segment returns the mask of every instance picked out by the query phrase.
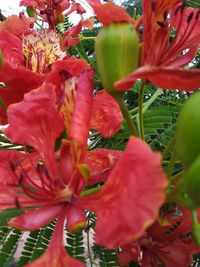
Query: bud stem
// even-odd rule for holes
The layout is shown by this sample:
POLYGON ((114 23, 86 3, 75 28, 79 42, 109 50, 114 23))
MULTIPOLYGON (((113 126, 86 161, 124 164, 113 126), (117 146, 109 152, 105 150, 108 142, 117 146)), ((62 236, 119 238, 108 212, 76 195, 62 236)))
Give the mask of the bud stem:
POLYGON ((136 128, 134 123, 125 104, 123 100, 123 97, 121 96, 119 97, 115 97, 116 101, 117 101, 123 116, 126 121, 127 124, 130 130, 132 135, 137 136, 138 136, 136 128))
POLYGON ((142 140, 143 138, 144 140, 144 130, 143 115, 143 105, 144 91, 146 83, 145 81, 142 81, 141 88, 140 86, 139 93, 138 102, 138 106, 139 110, 138 108, 139 122, 139 134, 142 140))

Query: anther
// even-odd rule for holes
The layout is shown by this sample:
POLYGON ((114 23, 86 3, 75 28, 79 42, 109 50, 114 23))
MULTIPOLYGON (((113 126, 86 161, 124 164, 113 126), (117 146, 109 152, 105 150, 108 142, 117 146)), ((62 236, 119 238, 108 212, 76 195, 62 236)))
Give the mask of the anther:
POLYGON ((18 197, 15 197, 15 205, 19 210, 21 207, 21 205, 20 205, 18 197))
POLYGON ((194 13, 195 12, 191 12, 187 19, 187 23, 188 23, 192 20, 194 13))
POLYGON ((46 11, 45 10, 41 10, 40 13, 40 15, 42 15, 46 14, 46 11))
POLYGON ((20 173, 19 178, 19 185, 21 185, 23 181, 24 177, 22 173, 20 173))
POLYGON ((166 20, 168 16, 168 12, 166 11, 165 11, 163 16, 164 18, 164 20, 166 20))
POLYGON ((61 70, 59 73, 61 77, 63 82, 72 77, 72 76, 69 72, 65 70, 61 70))
POLYGON ((156 8, 156 0, 152 0, 152 2, 151 7, 153 12, 155 12, 156 8))
POLYGON ((160 27, 164 27, 164 22, 157 21, 157 23, 160 27))
POLYGON ((42 164, 38 163, 36 169, 37 167, 37 172, 40 173, 44 171, 44 166, 42 164))
POLYGON ((9 163, 10 168, 12 172, 15 172, 16 168, 15 164, 10 160, 9 163))
POLYGON ((45 174, 47 178, 50 178, 50 176, 47 169, 45 168, 44 167, 45 174))

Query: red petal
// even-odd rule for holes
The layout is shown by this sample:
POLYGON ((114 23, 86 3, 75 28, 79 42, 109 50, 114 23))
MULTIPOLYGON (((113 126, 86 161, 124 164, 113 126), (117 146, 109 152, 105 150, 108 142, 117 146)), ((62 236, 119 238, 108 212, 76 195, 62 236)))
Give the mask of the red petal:
MULTIPOLYGON (((196 51, 197 50, 199 45, 200 31, 200 22, 199 9, 190 7, 184 7, 183 9, 181 2, 174 7, 170 13, 170 25, 176 29, 176 36, 173 40, 167 52, 167 55, 169 52, 172 53, 174 52, 174 57, 175 57, 180 53, 183 51, 196 47, 196 51), (192 18, 189 21, 188 18, 192 18)), ((193 59, 192 57, 191 60, 193 59)))
POLYGON ((162 67, 145 66, 140 68, 125 78, 115 83, 115 88, 120 91, 121 90, 126 90, 132 87, 134 83, 137 79, 144 79, 148 80, 155 85, 163 89, 175 89, 179 90, 190 91, 197 90, 200 86, 200 71, 196 70, 184 70, 174 69, 162 67))
MULTIPOLYGON (((33 166, 33 162, 38 162, 40 156, 36 153, 29 153, 28 155, 22 152, 17 151, 13 150, 1 150, 0 153, 0 184, 3 185, 11 186, 11 189, 12 187, 14 192, 14 186, 19 186, 19 182, 20 178, 19 178, 22 172, 22 168, 27 173, 31 173, 30 176, 36 178, 33 169, 32 171, 33 166)), ((2 191, 0 194, 1 195, 2 191)))
POLYGON ((77 35, 79 34, 82 28, 82 24, 80 21, 76 26, 70 27, 64 34, 62 41, 61 47, 63 51, 67 50, 71 45, 73 45, 77 44, 80 40, 77 35))
POLYGON ((63 205, 54 205, 56 206, 51 206, 43 207, 37 210, 32 211, 28 211, 27 213, 20 216, 16 218, 11 220, 9 223, 9 225, 18 229, 25 231, 33 231, 38 229, 46 225, 52 221, 54 219, 59 216, 59 215, 63 210, 63 205))
MULTIPOLYGON (((0 72, 0 80, 6 84, 6 86, 0 88, 0 96, 3 100, 6 106, 10 104, 18 102, 22 100, 24 94, 40 86, 44 79, 44 75, 37 74, 27 69, 23 66, 24 62, 24 58, 22 54, 22 41, 17 37, 7 31, 3 30, 0 33, 0 46, 2 50, 3 54, 3 65, 0 72)), ((0 106, 0 124, 7 124, 7 116, 4 110, 0 106)))
POLYGON ((68 207, 67 216, 67 230, 71 232, 75 232, 80 230, 80 229, 85 227, 87 223, 87 219, 85 213, 82 209, 77 208, 71 205, 68 207))
POLYGON ((99 21, 105 26, 106 26, 114 22, 127 22, 133 24, 134 22, 134 21, 123 8, 112 3, 101 4, 91 3, 91 1, 88 1, 91 5, 99 21))
MULTIPOLYGON (((3 55, 3 65, 4 63, 4 62, 8 62, 8 64, 14 68, 15 68, 18 66, 23 65, 24 60, 22 52, 22 41, 17 37, 12 34, 8 31, 4 30, 0 30, 0 45, 3 55)), ((9 75, 9 74, 10 73, 6 74, 9 75)))
POLYGON ((81 21, 83 27, 85 27, 91 30, 94 28, 94 18, 93 17, 88 19, 87 19, 83 21, 81 21))
POLYGON ((93 184, 98 182, 107 180, 108 177, 110 173, 115 166, 120 157, 122 156, 123 152, 121 151, 105 149, 94 149, 96 150, 88 151, 86 152, 85 161, 85 163, 89 166, 90 174, 89 184, 93 184))
POLYGON ((160 207, 164 201, 164 190, 167 185, 167 180, 161 166, 161 159, 160 155, 152 151, 148 145, 138 138, 131 137, 124 153, 111 173, 103 188, 97 193, 93 195, 77 200, 77 204, 89 210, 95 211, 97 215, 96 230, 96 242, 109 248, 114 248, 125 244, 137 239, 142 235, 143 235, 146 228, 154 222, 158 214, 160 207), (110 223, 108 228, 108 222, 110 223))
POLYGON ((47 249, 47 250, 40 258, 36 260, 31 263, 25 265, 25 267, 42 267, 46 266, 51 267, 85 267, 85 264, 84 264, 68 255, 62 245, 56 246, 57 244, 52 243, 51 249, 47 249))
MULTIPOLYGON (((141 250, 140 246, 138 242, 132 242, 131 244, 127 244, 127 245, 121 247, 121 249, 122 249, 118 255, 118 259, 120 266, 126 266, 132 261, 136 262, 140 262, 141 258, 141 250)), ((148 267, 150 267, 149 265, 148 267)))
POLYGON ((69 136, 72 140, 74 140, 78 142, 86 148, 89 134, 90 127, 91 113, 93 102, 93 77, 94 73, 93 70, 89 70, 91 71, 84 72, 80 77, 78 81, 77 92, 77 94, 74 108, 73 113, 72 122, 70 131, 69 136))
MULTIPOLYGON (((0 96, 7 108, 10 104, 16 103, 22 100, 25 93, 26 93, 40 86, 44 79, 43 80, 43 75, 41 75, 34 73, 29 70, 26 70, 19 67, 16 69, 11 69, 9 65, 5 66, 5 64, 4 64, 2 70, 1 68, 0 76, 1 81, 6 82, 6 86, 4 87, 0 87, 0 96), (12 75, 13 73, 13 78, 10 79, 8 76, 12 75), (1 77, 4 76, 3 80, 1 77)), ((4 109, 0 106, 0 124, 7 124, 7 115, 4 109)))
POLYGON ((108 138, 115 134, 120 128, 123 118, 121 112, 117 103, 115 99, 104 90, 97 93, 95 98, 94 101, 92 114, 91 127, 92 128, 100 132, 104 137, 108 138))
POLYGON ((85 13, 86 13, 86 11, 81 5, 81 4, 73 2, 70 8, 66 14, 64 15, 67 16, 74 12, 78 12, 76 13, 81 15, 85 13))
POLYGON ((11 15, 13 16, 9 16, 4 22, 1 22, 0 26, 0 30, 4 29, 13 34, 21 38, 22 38, 22 35, 27 33, 30 31, 30 27, 31 27, 35 19, 33 18, 28 18, 24 15, 20 15, 19 17, 16 15, 11 15))
POLYGON ((62 205, 62 212, 61 212, 57 222, 56 227, 54 230, 54 232, 49 245, 47 249, 43 255, 38 259, 29 264, 26 265, 26 267, 42 267, 46 266, 51 267, 84 267, 84 264, 79 261, 75 259, 74 259, 67 254, 63 246, 63 229, 65 217, 66 209, 66 205, 64 208, 62 205))
POLYGON ((16 177, 14 174, 14 170, 19 162, 21 163, 25 160, 26 156, 25 154, 17 151, 11 150, 1 150, 0 153, 0 184, 5 184, 3 185, 9 184, 16 185, 20 182, 17 180, 16 181, 16 177))
POLYGON ((51 71, 48 75, 46 81, 46 82, 55 84, 57 86, 58 94, 59 94, 60 85, 68 79, 74 76, 78 76, 85 70, 89 68, 89 67, 88 63, 84 60, 79 59, 71 57, 65 57, 64 59, 60 61, 56 61, 56 62, 52 64, 51 71))
POLYGON ((56 138, 60 135, 63 130, 63 123, 60 116, 58 112, 55 108, 55 97, 52 85, 44 83, 41 87, 25 95, 24 100, 16 104, 10 105, 8 111, 8 117, 9 125, 5 132, 5 133, 14 143, 18 143, 33 146, 40 154, 43 160, 45 161, 47 169, 50 171, 53 167, 54 162, 54 147, 56 138))
POLYGON ((156 252, 157 255, 165 265, 165 266, 174 267, 184 267, 189 266, 192 262, 192 251, 190 251, 188 246, 184 244, 180 241, 178 241, 168 244, 158 243, 158 248, 156 252), (161 250, 160 248, 161 246, 161 250))

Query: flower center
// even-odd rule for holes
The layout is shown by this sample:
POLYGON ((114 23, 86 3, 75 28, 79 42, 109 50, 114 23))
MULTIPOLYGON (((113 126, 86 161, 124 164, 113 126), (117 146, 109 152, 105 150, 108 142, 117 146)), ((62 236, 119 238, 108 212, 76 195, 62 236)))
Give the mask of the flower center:
POLYGON ((65 53, 60 50, 59 39, 57 33, 53 31, 44 30, 40 32, 34 32, 26 36, 24 36, 23 41, 23 56, 24 54, 26 68, 30 69, 35 72, 38 73, 44 73, 48 72, 51 65, 56 61, 65 57, 65 53))

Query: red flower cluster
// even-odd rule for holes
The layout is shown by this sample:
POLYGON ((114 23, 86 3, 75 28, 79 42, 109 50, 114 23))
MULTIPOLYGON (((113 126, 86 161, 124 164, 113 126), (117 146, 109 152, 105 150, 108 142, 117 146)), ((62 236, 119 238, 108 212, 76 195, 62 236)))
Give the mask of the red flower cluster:
MULTIPOLYGON (((161 155, 154 151, 142 140, 137 137, 131 136, 124 151, 119 151, 102 148, 90 150, 88 144, 91 130, 95 130, 107 138, 113 136, 120 128, 123 118, 116 100, 104 90, 94 94, 94 72, 86 61, 66 55, 63 50, 80 40, 76 38, 84 24, 82 21, 62 35, 56 32, 56 26, 63 14, 67 15, 75 11, 80 15, 85 12, 81 5, 62 0, 22 0, 21 5, 31 8, 35 18, 26 18, 24 14, 10 17, 0 25, 0 45, 3 62, 0 71, 0 81, 4 84, 0 89, 0 96, 3 103, 0 112, 1 124, 9 123, 3 133, 14 143, 22 146, 23 151, 7 150, 0 150, 0 210, 16 207, 25 211, 22 215, 10 221, 9 225, 25 231, 31 231, 43 227, 56 218, 57 224, 48 248, 40 258, 26 266, 40 267, 44 265, 52 267, 75 266, 85 266, 82 262, 72 258, 66 253, 63 243, 63 231, 65 224, 68 231, 74 231, 87 226, 86 211, 94 212, 97 216, 95 230, 97 243, 109 248, 121 247, 119 261, 123 266, 133 260, 139 262, 144 266, 158 266, 158 260, 170 267, 177 266, 185 267, 190 261, 190 256, 196 249, 192 242, 182 238, 182 233, 191 230, 190 224, 187 229, 179 228, 169 235, 165 234, 179 219, 181 226, 185 223, 187 211, 183 209, 180 218, 174 218, 168 213, 169 226, 163 226, 158 223, 159 210, 165 200, 165 189, 168 183, 161 164, 161 155), (35 19, 47 23, 47 29, 38 30, 33 27, 35 19), (104 184, 92 192, 86 188, 99 182, 104 184), (176 263, 172 258, 177 257, 176 263)), ((164 88, 195 90, 200 86, 199 72, 179 69, 191 61, 195 55, 199 44, 200 28, 200 12, 190 8, 184 8, 181 1, 153 1, 143 0, 143 35, 140 67, 127 77, 116 83, 116 90, 127 89, 132 86, 136 79, 144 79, 164 88), (168 39, 173 26, 176 30, 176 35, 169 44, 168 39), (169 9, 169 16, 165 15, 169 9)), ((114 22, 126 22, 137 25, 122 8, 109 3, 105 4, 89 1, 100 21, 105 26, 114 22)))

